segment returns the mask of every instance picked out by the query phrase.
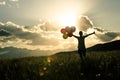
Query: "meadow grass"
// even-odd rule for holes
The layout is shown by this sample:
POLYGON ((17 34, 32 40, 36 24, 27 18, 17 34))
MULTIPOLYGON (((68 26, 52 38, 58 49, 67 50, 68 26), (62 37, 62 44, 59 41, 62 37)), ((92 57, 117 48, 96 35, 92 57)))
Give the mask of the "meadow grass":
POLYGON ((48 56, 40 57, 30 57, 11 59, 0 59, 0 80, 120 80, 120 51, 107 51, 103 52, 87 52, 87 56, 84 62, 81 61, 78 54, 74 53, 65 53, 48 56))

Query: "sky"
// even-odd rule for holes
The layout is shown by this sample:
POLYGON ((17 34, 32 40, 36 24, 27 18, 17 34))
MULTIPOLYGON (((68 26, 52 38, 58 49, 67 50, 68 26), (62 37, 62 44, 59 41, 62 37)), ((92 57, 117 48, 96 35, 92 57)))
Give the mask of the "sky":
POLYGON ((32 50, 33 50, 37 49, 46 51, 50 50, 55 52, 62 51, 76 50, 77 48, 77 42, 78 41, 73 38, 64 39, 62 38, 62 34, 60 33, 60 29, 63 28, 68 25, 73 26, 77 26, 76 29, 77 29, 75 33, 73 33, 77 35, 79 30, 83 29, 84 32, 88 33, 94 31, 96 31, 96 35, 92 35, 92 36, 86 39, 86 45, 87 47, 92 46, 99 43, 107 42, 120 39, 120 33, 119 35, 120 30, 120 26, 119 28, 120 22, 120 8, 119 10, 120 4, 120 0, 0 0, 0 47, 3 48, 13 46, 11 47, 24 48, 32 50), (77 21, 83 21, 81 25, 87 25, 87 27, 79 28, 81 27, 80 23, 76 24, 77 21))
POLYGON ((119 6, 120 0, 0 0, 0 21, 3 22, 11 21, 16 23, 20 25, 33 25, 38 24, 40 19, 51 19, 55 18, 59 16, 61 16, 61 14, 68 14, 72 12, 72 11, 76 13, 77 16, 81 15, 85 15, 87 16, 94 22, 95 26, 101 26, 103 28, 110 30, 119 31, 119 27, 120 23, 119 24, 120 18, 120 8, 119 10, 120 4, 119 6))

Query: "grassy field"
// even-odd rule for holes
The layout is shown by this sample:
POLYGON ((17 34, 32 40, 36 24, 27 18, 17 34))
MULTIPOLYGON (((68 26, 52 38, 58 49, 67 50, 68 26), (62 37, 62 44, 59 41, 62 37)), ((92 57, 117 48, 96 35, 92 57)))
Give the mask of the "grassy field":
POLYGON ((120 80, 120 51, 107 51, 105 52, 87 52, 87 57, 84 62, 81 62, 81 59, 80 59, 78 54, 74 53, 66 53, 58 54, 50 56, 40 57, 31 57, 12 59, 0 59, 0 80, 120 80))

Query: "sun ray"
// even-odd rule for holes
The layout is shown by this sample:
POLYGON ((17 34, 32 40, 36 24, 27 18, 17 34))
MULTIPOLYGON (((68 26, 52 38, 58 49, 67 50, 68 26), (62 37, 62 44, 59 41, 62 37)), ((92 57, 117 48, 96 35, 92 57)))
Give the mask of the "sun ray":
POLYGON ((63 15, 59 17, 59 21, 60 25, 65 26, 75 26, 76 24, 76 14, 70 13, 65 13, 67 14, 63 14, 63 15))

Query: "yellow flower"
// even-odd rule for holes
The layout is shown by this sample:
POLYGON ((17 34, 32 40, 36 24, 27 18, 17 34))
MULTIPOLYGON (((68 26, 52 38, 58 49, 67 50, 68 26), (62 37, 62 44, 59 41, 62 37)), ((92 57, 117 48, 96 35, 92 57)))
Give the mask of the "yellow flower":
POLYGON ((44 76, 44 73, 42 72, 40 72, 40 76, 44 76))
POLYGON ((47 59, 48 64, 49 63, 51 63, 51 60, 49 56, 47 59))
POLYGON ((46 71, 47 69, 47 67, 43 67, 43 70, 46 71))

